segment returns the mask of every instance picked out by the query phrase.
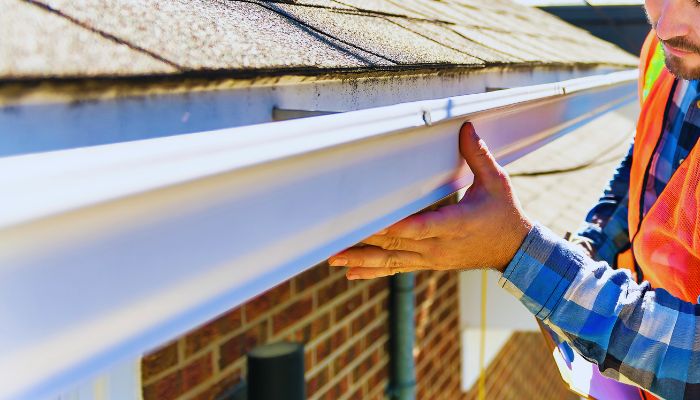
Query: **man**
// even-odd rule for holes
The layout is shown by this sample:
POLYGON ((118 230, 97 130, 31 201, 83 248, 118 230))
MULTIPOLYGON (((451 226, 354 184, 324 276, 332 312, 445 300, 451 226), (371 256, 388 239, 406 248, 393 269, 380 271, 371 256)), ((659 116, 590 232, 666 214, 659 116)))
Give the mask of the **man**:
POLYGON ((459 149, 476 178, 460 203, 431 212, 414 215, 363 241, 371 246, 349 249, 328 259, 332 266, 346 266, 348 279, 367 279, 402 272, 430 269, 457 269, 491 267, 503 273, 500 283, 532 312, 587 359, 596 363, 607 377, 634 384, 666 399, 700 398, 700 306, 696 305, 700 288, 700 151, 695 144, 700 133, 700 99, 697 81, 700 77, 700 4, 695 0, 646 0, 645 8, 653 29, 641 57, 640 96, 643 105, 633 148, 618 170, 609 188, 587 218, 588 226, 580 235, 590 241, 590 253, 557 237, 546 228, 530 221, 522 210, 505 173, 468 123, 461 128, 459 149))

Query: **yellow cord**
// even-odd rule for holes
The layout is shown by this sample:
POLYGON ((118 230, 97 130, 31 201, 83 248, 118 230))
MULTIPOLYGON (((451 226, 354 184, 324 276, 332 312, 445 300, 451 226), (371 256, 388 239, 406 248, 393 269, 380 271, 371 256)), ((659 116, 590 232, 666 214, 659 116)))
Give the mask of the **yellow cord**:
POLYGON ((485 400, 486 396, 485 379, 485 366, 486 328, 486 316, 487 286, 487 269, 482 269, 481 290, 481 304, 480 327, 480 339, 479 362, 478 400, 485 400))

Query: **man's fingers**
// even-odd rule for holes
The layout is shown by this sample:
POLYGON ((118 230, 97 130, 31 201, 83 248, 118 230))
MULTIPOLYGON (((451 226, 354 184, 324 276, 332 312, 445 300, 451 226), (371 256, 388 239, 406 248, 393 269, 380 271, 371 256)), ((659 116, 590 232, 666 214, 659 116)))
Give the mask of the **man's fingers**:
POLYGON ((349 268, 346 273, 346 277, 351 280, 360 279, 371 279, 389 276, 399 273, 411 272, 414 271, 419 270, 419 268, 400 268, 391 270, 387 268, 373 268, 355 267, 353 268, 349 268))
POLYGON ((420 254, 408 251, 390 251, 375 247, 363 247, 359 248, 352 248, 344 251, 332 257, 328 261, 331 266, 355 267, 380 268, 386 268, 390 270, 397 270, 401 268, 426 266, 426 262, 420 254))
POLYGON ((362 243, 374 246, 379 247, 385 250, 402 250, 423 253, 431 249, 433 239, 415 240, 396 236, 380 235, 373 235, 361 241, 362 243))
POLYGON ((472 124, 469 121, 460 128, 459 143, 460 153, 467 163, 475 176, 475 180, 480 181, 488 187, 492 181, 497 180, 501 177, 502 173, 500 167, 484 142, 477 134, 472 124))
POLYGON ((427 211, 412 215, 394 224, 386 229, 384 236, 402 238, 414 240, 421 240, 443 236, 446 234, 450 234, 448 225, 449 220, 440 209, 436 211, 427 211))

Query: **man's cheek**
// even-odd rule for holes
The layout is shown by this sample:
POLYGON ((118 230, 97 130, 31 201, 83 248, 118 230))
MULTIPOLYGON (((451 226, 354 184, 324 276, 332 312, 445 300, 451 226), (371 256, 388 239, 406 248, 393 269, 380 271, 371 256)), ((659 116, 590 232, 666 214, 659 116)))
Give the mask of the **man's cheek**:
POLYGON ((649 23, 655 28, 658 21, 661 10, 663 3, 662 5, 663 0, 645 0, 645 9, 649 23))

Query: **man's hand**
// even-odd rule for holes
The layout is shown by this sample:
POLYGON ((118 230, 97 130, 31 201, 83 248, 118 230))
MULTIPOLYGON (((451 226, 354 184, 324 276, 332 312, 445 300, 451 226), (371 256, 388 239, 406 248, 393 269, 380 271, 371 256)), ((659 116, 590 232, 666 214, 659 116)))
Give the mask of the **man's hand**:
POLYGON ((330 258, 329 265, 348 267, 347 279, 367 279, 420 270, 441 270, 491 267, 503 271, 515 254, 530 230, 532 225, 523 212, 512 190, 508 174, 497 163, 483 141, 478 137, 470 123, 466 123, 460 130, 459 145, 460 151, 475 176, 473 185, 468 189, 464 197, 458 204, 446 206, 437 210, 413 215, 364 240, 368 246, 348 249, 330 258))

